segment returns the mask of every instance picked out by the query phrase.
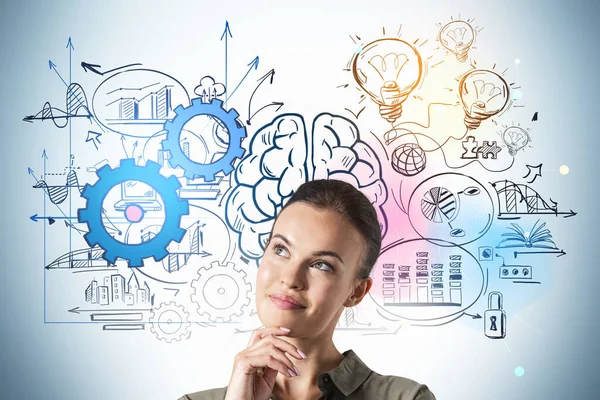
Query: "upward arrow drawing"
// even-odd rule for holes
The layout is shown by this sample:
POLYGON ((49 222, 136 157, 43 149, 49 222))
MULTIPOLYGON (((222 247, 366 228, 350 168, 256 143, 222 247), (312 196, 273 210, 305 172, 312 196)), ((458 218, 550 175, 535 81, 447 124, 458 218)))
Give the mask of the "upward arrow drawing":
POLYGON ((71 37, 69 37, 66 47, 67 48, 69 49, 69 81, 71 84, 72 80, 72 51, 74 50, 74 46, 73 46, 71 37))
POLYGON ((56 64, 55 64, 50 60, 49 59, 48 64, 50 69, 55 71, 55 72, 57 75, 65 85, 68 89, 69 85, 66 82, 62 77, 56 68, 56 64))
POLYGON ((246 78, 249 75, 253 68, 254 68, 255 71, 258 67, 259 61, 259 57, 257 56, 248 64, 246 64, 250 67, 240 82, 232 92, 228 99, 230 99, 246 78))
POLYGON ((228 21, 226 21, 225 28, 223 32, 220 40, 223 41, 224 38, 225 40, 225 92, 226 98, 225 103, 225 107, 227 107, 227 103, 229 90, 228 83, 228 37, 232 38, 232 36, 229 25, 228 21))

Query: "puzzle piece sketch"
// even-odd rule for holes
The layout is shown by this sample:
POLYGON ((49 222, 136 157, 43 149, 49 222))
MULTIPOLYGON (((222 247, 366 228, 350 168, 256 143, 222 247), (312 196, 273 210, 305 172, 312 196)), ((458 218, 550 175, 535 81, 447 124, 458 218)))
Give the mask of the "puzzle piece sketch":
POLYGON ((497 142, 493 141, 491 144, 487 141, 483 141, 483 145, 478 149, 478 152, 482 154, 482 158, 487 159, 489 159, 488 158, 490 154, 492 159, 497 159, 497 154, 502 150, 501 148, 497 146, 497 142))
POLYGON ((461 156, 462 159, 477 159, 478 157, 478 150, 479 152, 478 142, 475 140, 474 136, 467 136, 466 140, 462 142, 462 146, 464 150, 463 154, 461 156))

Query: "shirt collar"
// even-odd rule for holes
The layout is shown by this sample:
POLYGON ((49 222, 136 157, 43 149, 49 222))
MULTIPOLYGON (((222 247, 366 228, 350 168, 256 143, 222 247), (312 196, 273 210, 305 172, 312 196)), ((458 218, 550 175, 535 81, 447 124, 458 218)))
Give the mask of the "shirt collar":
POLYGON ((353 392, 365 381, 371 372, 371 369, 358 357, 354 351, 350 349, 342 353, 345 357, 338 366, 327 373, 336 386, 345 396, 349 396, 353 392))

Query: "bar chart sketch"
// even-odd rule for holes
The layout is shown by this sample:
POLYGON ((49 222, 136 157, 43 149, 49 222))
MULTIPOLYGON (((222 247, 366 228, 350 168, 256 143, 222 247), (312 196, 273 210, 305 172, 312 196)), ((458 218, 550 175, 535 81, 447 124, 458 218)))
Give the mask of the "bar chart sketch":
POLYGON ((162 72, 148 69, 130 69, 115 73, 102 82, 95 90, 92 101, 92 109, 100 124, 107 129, 125 136, 140 138, 149 138, 163 130, 163 125, 175 116, 174 109, 180 105, 186 106, 190 105, 190 98, 186 90, 178 80, 162 72))
POLYGON ((382 251, 374 270, 374 282, 371 294, 376 303, 389 313, 401 318, 419 321, 441 319, 464 311, 476 302, 483 291, 484 281, 483 270, 476 257, 462 247, 430 238, 408 240, 385 247, 382 251))
POLYGON ((119 88, 107 93, 107 96, 119 93, 119 97, 107 104, 108 115, 113 117, 107 119, 108 124, 135 122, 136 123, 148 123, 163 124, 171 115, 173 110, 171 100, 171 93, 172 85, 164 85, 160 87, 156 87, 159 82, 139 88, 119 88))
POLYGON ((462 262, 462 255, 450 254, 448 263, 435 263, 429 264, 429 252, 416 252, 415 263, 407 265, 397 265, 390 263, 383 264, 383 284, 384 306, 462 306, 462 290, 461 286, 462 276, 461 272, 462 262), (393 279, 397 276, 397 282, 393 279))

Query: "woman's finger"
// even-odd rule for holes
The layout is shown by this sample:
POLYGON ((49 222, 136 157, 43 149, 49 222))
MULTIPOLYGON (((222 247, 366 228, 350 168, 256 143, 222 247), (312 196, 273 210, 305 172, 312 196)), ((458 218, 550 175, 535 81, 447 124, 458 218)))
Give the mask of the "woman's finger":
POLYGON ((262 339, 257 342, 251 347, 248 348, 248 350, 259 348, 265 346, 269 346, 273 345, 282 351, 288 353, 293 357, 300 360, 306 358, 305 354, 301 352, 298 348, 284 339, 272 335, 270 336, 266 336, 262 339))
POLYGON ((286 355, 286 353, 274 345, 269 343, 268 345, 256 348, 257 349, 247 350, 244 354, 249 357, 253 357, 260 356, 266 354, 271 356, 286 365, 286 367, 293 371, 300 372, 299 371, 289 358, 286 355))
POLYGON ((288 377, 292 377, 296 376, 293 370, 288 367, 285 363, 270 354, 255 354, 253 355, 246 355, 240 359, 240 362, 244 368, 247 373, 253 373, 256 369, 268 367, 281 373, 288 377))
POLYGON ((291 331, 289 329, 280 327, 267 327, 265 328, 257 329, 253 331, 248 344, 248 348, 255 344, 263 338, 270 335, 277 335, 281 336, 286 335, 291 331))

